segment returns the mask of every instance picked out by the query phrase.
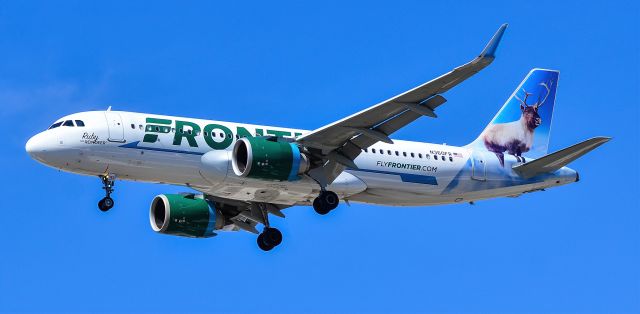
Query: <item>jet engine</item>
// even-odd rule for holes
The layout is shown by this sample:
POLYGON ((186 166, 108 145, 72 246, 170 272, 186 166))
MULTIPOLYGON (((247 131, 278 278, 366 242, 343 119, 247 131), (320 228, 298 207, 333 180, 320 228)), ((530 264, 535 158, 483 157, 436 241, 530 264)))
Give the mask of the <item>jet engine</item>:
POLYGON ((246 137, 238 140, 233 148, 232 157, 232 166, 235 174, 242 177, 280 181, 294 181, 299 179, 299 176, 309 169, 309 161, 307 156, 301 152, 298 146, 294 143, 287 142, 282 138, 246 137))
POLYGON ((224 215, 211 204, 201 195, 185 194, 162 194, 155 197, 151 203, 150 212, 150 223, 154 231, 165 234, 188 237, 203 238, 215 236, 214 230, 220 229, 225 225, 224 215))

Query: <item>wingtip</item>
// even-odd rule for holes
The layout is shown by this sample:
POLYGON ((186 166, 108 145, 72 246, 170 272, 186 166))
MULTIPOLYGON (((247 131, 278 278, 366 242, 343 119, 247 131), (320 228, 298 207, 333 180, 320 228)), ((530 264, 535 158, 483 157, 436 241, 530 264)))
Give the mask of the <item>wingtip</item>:
POLYGON ((507 29, 508 25, 508 23, 503 23, 499 28, 491 39, 481 53, 479 57, 484 58, 495 58, 495 54, 502 38, 506 29, 507 29))
POLYGON ((612 140, 612 137, 606 136, 598 136, 593 139, 596 139, 599 141, 603 141, 601 142, 605 143, 609 141, 612 140))

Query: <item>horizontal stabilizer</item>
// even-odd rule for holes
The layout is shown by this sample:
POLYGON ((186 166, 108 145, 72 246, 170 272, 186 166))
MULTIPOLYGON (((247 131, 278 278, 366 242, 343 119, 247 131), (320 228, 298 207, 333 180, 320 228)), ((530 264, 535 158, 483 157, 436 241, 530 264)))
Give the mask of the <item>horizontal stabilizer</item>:
POLYGON ((525 178, 530 178, 540 174, 553 172, 565 166, 571 162, 591 151, 601 145, 607 142, 612 138, 608 137, 595 137, 553 153, 547 155, 535 160, 513 167, 513 170, 521 176, 525 178))

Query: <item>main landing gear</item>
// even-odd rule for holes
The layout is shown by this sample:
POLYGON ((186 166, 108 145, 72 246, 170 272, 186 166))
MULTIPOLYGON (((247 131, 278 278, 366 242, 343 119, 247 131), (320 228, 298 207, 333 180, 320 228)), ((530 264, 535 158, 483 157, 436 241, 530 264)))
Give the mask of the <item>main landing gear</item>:
POLYGON ((282 241, 282 233, 278 229, 269 227, 265 227, 262 233, 260 233, 257 239, 257 243, 260 249, 264 251, 269 251, 280 244, 282 241))
POLYGON ((281 232, 277 229, 270 226, 267 208, 264 204, 260 204, 259 207, 265 227, 262 232, 257 238, 257 243, 260 249, 264 251, 269 251, 280 244, 281 244, 283 238, 281 232))
POLYGON ((111 175, 99 175, 100 178, 103 184, 103 188, 105 191, 106 196, 98 202, 98 207, 101 211, 106 212, 114 206, 114 202, 110 195, 114 191, 113 187, 115 183, 115 176, 111 175))
POLYGON ((325 215, 338 206, 339 202, 339 198, 336 193, 332 192, 333 191, 322 190, 319 195, 319 196, 314 199, 313 203, 313 207, 316 212, 321 215, 325 215))

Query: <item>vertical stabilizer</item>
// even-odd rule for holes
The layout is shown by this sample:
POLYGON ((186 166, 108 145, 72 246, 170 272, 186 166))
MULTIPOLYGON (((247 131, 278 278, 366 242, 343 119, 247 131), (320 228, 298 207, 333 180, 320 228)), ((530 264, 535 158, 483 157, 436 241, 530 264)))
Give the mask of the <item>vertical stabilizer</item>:
POLYGON ((537 158, 547 154, 549 141, 551 123, 559 75, 559 71, 542 69, 532 69, 477 139, 469 145, 474 149, 486 150, 495 153, 501 164, 504 165, 504 154, 514 155, 518 160, 524 162, 527 158, 537 158))

